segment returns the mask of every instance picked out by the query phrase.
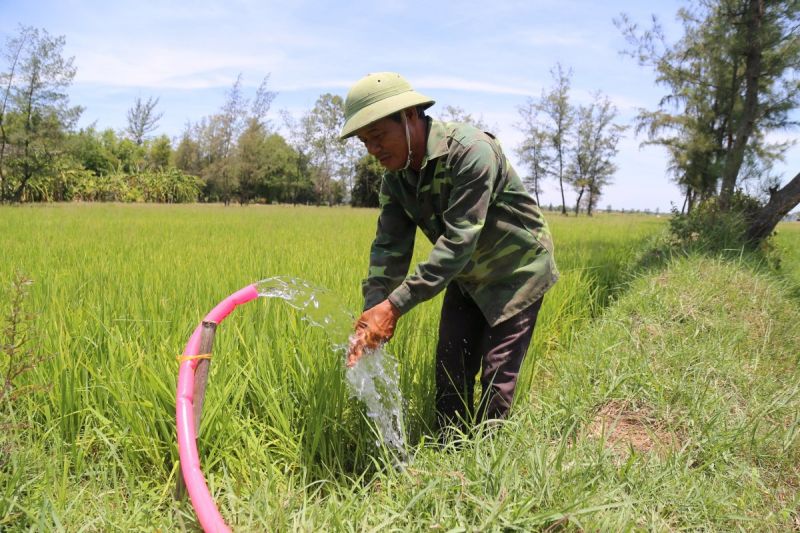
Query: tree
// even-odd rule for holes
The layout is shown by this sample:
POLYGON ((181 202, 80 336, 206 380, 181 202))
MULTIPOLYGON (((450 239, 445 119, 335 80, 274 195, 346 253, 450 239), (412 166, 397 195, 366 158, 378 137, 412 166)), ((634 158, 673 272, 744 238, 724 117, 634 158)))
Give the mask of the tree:
POLYGON ((366 155, 359 160, 356 169, 355 182, 351 197, 351 205, 354 207, 379 207, 379 194, 381 181, 384 173, 384 169, 376 158, 370 155, 366 155))
MULTIPOLYGON (((796 125, 789 113, 800 105, 800 86, 796 78, 800 56, 797 21, 800 14, 800 3, 792 1, 747 0, 696 0, 690 9, 681 9, 678 14, 684 28, 684 35, 674 44, 668 44, 657 20, 651 30, 640 32, 637 26, 624 16, 616 22, 632 45, 631 53, 641 64, 653 67, 657 74, 657 81, 669 89, 657 110, 640 112, 637 129, 648 133, 648 142, 665 145, 668 149, 676 177, 686 193, 687 212, 696 201, 718 196, 717 204, 721 210, 729 210, 734 191, 742 186, 746 179, 756 176, 769 182, 772 162, 781 157, 789 143, 767 143, 767 132, 796 125)), ((795 177, 783 190, 773 186, 774 192, 759 220, 775 219, 770 210, 791 209, 795 177)), ((756 230, 747 233, 754 235, 764 233, 756 230)))
POLYGON ((66 150, 77 163, 81 165, 83 169, 90 171, 96 176, 107 174, 115 170, 118 165, 118 160, 108 147, 104 142, 101 133, 97 131, 94 125, 92 125, 69 135, 66 142, 66 150))
POLYGON ((586 194, 584 201, 588 215, 591 216, 602 194, 603 188, 610 183, 611 178, 616 169, 613 159, 618 151, 617 146, 622 134, 626 128, 613 122, 618 112, 609 99, 598 92, 591 103, 578 109, 574 145, 571 149, 572 157, 567 173, 567 179, 578 193, 574 213, 578 215, 582 200, 586 194))
POLYGON ((541 183, 545 179, 552 164, 552 159, 549 147, 548 136, 541 122, 541 109, 539 103, 529 98, 526 104, 518 107, 518 112, 521 118, 521 122, 517 124, 517 128, 521 130, 524 136, 522 144, 515 150, 521 162, 528 167, 528 175, 523 180, 528 190, 534 194, 537 204, 540 204, 541 183))
POLYGON ((144 142, 148 134, 156 130, 158 121, 162 118, 163 113, 156 113, 155 108, 159 102, 159 98, 148 97, 148 101, 144 102, 138 96, 133 107, 128 110, 127 115, 128 124, 125 130, 131 140, 141 146, 144 142))
POLYGON ((173 152, 170 139, 166 135, 162 135, 146 143, 146 147, 147 151, 146 155, 147 167, 152 170, 166 170, 170 165, 173 152))
POLYGON ((557 63, 550 72, 554 83, 550 90, 543 90, 539 98, 528 97, 524 105, 517 108, 522 121, 516 125, 522 131, 524 138, 517 151, 521 159, 529 168, 530 173, 526 181, 539 202, 541 183, 545 176, 552 176, 558 180, 561 197, 561 213, 567 215, 564 191, 569 152, 571 148, 575 111, 569 100, 569 93, 572 73, 571 69, 565 72, 561 64, 557 63))
POLYGON ((65 132, 75 124, 82 111, 81 107, 70 107, 66 90, 71 84, 76 72, 72 58, 63 58, 64 37, 51 37, 47 31, 28 27, 21 27, 18 35, 9 39, 4 52, 10 64, 10 70, 0 75, 4 89, 0 111, 0 190, 0 200, 21 201, 28 187, 34 187, 36 179, 46 179, 56 174, 60 164, 65 132))
POLYGON ((482 116, 476 118, 462 108, 457 106, 446 105, 443 109, 440 115, 439 120, 446 122, 456 122, 469 124, 474 126, 482 131, 489 131, 490 128, 484 121, 482 116))
POLYGON ((329 204, 333 203, 333 182, 337 176, 341 176, 341 168, 344 162, 344 142, 339 139, 339 132, 344 121, 344 102, 340 96, 327 93, 318 98, 313 109, 303 118, 304 128, 308 133, 308 137, 312 163, 317 167, 318 173, 315 188, 321 200, 329 204))
POLYGON ((237 163, 236 168, 239 185, 239 199, 241 204, 260 198, 270 201, 293 201, 297 183, 296 174, 295 155, 292 149, 280 135, 267 133, 262 124, 254 120, 239 139, 237 149, 237 163))
POLYGON ((203 166, 203 155, 201 147, 193 132, 193 127, 190 123, 186 125, 174 154, 174 165, 179 169, 191 175, 200 176, 203 166))
POLYGON ((546 118, 542 126, 550 148, 553 152, 548 169, 548 173, 558 178, 562 202, 562 214, 567 214, 564 192, 564 183, 567 149, 569 142, 568 136, 574 121, 574 111, 569 101, 569 93, 572 73, 571 69, 565 73, 562 66, 559 62, 550 72, 555 83, 548 93, 543 92, 538 102, 529 100, 527 105, 537 105, 539 109, 546 118))
POLYGON ((240 73, 227 95, 227 99, 218 113, 211 116, 205 124, 204 137, 208 145, 211 161, 204 174, 205 180, 227 205, 235 193, 238 186, 235 173, 235 162, 233 158, 235 143, 245 126, 246 101, 241 90, 242 77, 240 73))
POLYGON ((755 214, 748 228, 746 237, 749 242, 757 243, 767 238, 774 230, 780 220, 800 203, 800 172, 785 186, 779 190, 771 191, 770 198, 768 202, 755 214))
POLYGON ((242 76, 239 75, 226 96, 225 102, 217 113, 204 117, 194 124, 188 122, 175 153, 175 163, 177 167, 191 174, 200 176, 205 184, 205 198, 211 200, 221 200, 227 205, 237 194, 239 187, 237 165, 237 143, 247 128, 257 126, 265 132, 269 127, 267 117, 271 104, 277 94, 268 89, 269 75, 265 76, 258 88, 252 102, 245 97, 242 90, 242 76))
POLYGON ((8 111, 10 110, 12 91, 14 85, 16 72, 21 59, 27 42, 31 37, 31 30, 22 28, 18 37, 9 39, 6 45, 3 56, 9 61, 9 72, 4 72, 0 73, 0 79, 3 83, 4 89, 2 101, 0 104, 0 201, 4 201, 6 198, 7 183, 9 178, 6 177, 5 168, 5 156, 10 139, 6 124, 8 111))
POLYGON ((298 154, 298 168, 302 168, 302 173, 312 179, 316 202, 330 205, 336 202, 337 196, 343 197, 352 190, 350 180, 355 168, 355 164, 364 152, 362 147, 355 147, 348 149, 348 144, 357 143, 352 139, 345 141, 339 140, 339 133, 344 122, 344 101, 340 96, 327 93, 317 99, 313 108, 302 116, 299 120, 295 120, 287 111, 282 114, 294 147, 298 154))
MULTIPOLYGON (((295 161, 296 175, 301 182, 310 184, 310 188, 307 199, 318 204, 320 202, 315 198, 313 182, 316 183, 315 170, 311 164, 310 149, 308 143, 310 133, 306 131, 302 120, 296 120, 291 113, 286 110, 281 110, 281 116, 288 134, 288 140, 295 153, 295 161)), ((297 203, 293 199, 292 204, 297 203)))
POLYGON ((138 145, 130 139, 118 136, 116 132, 109 128, 100 133, 100 138, 104 147, 113 157, 115 171, 128 174, 137 173, 141 171, 145 167, 146 153, 146 147, 138 145))

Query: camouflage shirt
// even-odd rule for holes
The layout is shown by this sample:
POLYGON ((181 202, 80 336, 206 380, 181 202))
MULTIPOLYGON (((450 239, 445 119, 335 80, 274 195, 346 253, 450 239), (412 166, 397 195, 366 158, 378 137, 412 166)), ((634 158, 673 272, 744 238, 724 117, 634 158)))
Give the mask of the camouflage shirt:
POLYGON ((494 137, 467 124, 445 123, 429 119, 426 153, 419 173, 409 170, 385 173, 381 184, 379 217, 376 237, 371 248, 369 274, 362 284, 366 310, 387 298, 403 313, 419 303, 433 297, 454 280, 476 303, 491 326, 513 316, 540 298, 558 279, 550 232, 539 207, 528 193, 494 137), (415 272, 407 277, 413 250, 417 225, 434 245, 428 258, 416 266, 415 272))

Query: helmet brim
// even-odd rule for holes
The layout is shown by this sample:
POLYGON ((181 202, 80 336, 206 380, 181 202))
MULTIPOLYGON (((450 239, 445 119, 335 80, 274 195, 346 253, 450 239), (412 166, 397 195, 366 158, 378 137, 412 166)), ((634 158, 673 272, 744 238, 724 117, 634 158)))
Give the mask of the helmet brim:
POLYGON ((358 130, 394 113, 412 107, 422 106, 426 109, 434 104, 435 101, 413 90, 383 99, 360 110, 347 120, 344 125, 340 134, 340 139, 344 140, 356 134, 358 130))

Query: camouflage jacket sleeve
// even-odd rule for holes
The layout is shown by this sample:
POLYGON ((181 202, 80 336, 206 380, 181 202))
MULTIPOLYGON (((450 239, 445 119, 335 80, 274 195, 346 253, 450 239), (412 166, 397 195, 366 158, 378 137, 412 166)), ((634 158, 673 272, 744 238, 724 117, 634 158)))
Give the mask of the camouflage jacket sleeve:
POLYGON ((389 294, 389 299, 403 314, 419 303, 433 297, 445 288, 449 282, 461 272, 473 254, 486 219, 495 183, 500 173, 500 162, 492 146, 487 141, 477 140, 462 150, 458 157, 452 159, 450 172, 453 182, 446 209, 443 213, 444 232, 436 241, 427 260, 418 264, 414 273, 389 294))
POLYGON ((384 300, 404 279, 408 271, 413 252, 416 229, 414 222, 409 218, 400 204, 390 194, 384 177, 380 192, 380 212, 375 240, 373 242, 370 253, 370 263, 368 277, 362 281, 362 290, 364 298, 364 311, 384 300))

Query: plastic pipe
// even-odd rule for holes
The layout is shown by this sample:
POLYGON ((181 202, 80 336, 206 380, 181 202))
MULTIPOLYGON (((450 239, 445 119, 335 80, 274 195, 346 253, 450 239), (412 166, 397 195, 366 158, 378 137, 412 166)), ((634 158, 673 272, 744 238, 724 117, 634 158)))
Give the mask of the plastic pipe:
MULTIPOLYGON (((180 365, 176 396, 176 416, 177 438, 181 470, 191 502, 201 525, 206 532, 230 532, 230 528, 225 523, 212 498, 201 470, 196 441, 195 423, 193 411, 194 379, 194 371, 199 361, 195 359, 183 361, 180 365)), ((239 305, 246 303, 258 297, 258 292, 254 283, 230 295, 211 310, 203 320, 220 323, 239 305)), ((202 320, 190 338, 184 351, 185 356, 198 355, 202 325, 202 320)))

